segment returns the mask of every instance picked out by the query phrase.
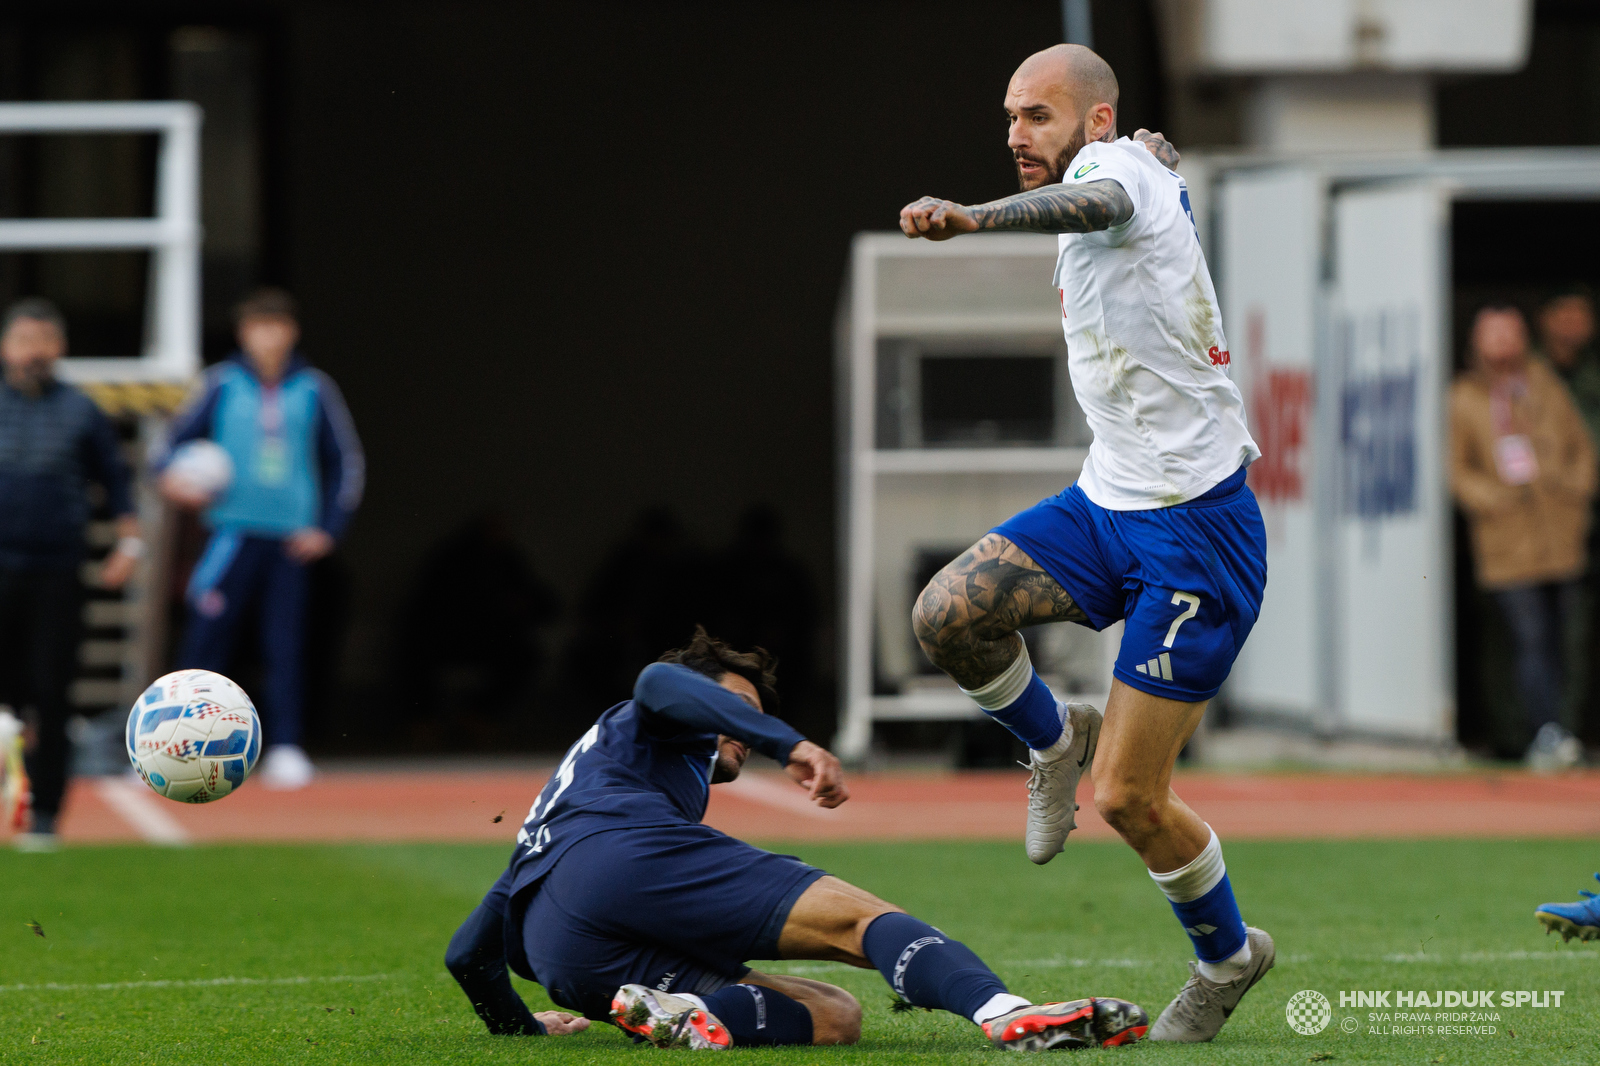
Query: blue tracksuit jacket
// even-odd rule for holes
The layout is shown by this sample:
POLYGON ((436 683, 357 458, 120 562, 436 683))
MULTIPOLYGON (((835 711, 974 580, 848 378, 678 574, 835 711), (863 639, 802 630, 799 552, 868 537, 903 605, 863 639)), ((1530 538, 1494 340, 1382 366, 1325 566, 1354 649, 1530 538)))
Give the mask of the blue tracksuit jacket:
POLYGON ((319 527, 337 538, 343 533, 362 497, 365 473, 364 455, 350 414, 337 387, 328 375, 310 366, 298 352, 276 386, 266 387, 241 352, 207 370, 202 387, 175 419, 164 448, 152 460, 158 470, 165 466, 174 448, 191 439, 209 438, 228 451, 235 469, 233 484, 204 514, 206 522, 217 531, 278 539, 304 527, 319 527))

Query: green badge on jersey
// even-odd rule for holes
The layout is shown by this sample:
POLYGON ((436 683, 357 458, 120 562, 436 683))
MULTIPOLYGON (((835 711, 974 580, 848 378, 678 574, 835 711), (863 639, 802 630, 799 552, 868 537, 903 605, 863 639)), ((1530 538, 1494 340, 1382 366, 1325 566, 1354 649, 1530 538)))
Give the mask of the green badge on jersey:
POLYGON ((1092 162, 1077 169, 1073 175, 1074 180, 1078 180, 1083 178, 1087 174, 1098 167, 1098 162, 1092 162))

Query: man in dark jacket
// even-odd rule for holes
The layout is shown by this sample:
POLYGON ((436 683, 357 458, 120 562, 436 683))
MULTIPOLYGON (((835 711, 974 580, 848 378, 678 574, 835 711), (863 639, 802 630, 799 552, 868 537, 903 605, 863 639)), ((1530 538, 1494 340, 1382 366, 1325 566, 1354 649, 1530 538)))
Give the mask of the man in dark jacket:
POLYGON ((66 329, 59 310, 43 299, 23 299, 7 309, 0 331, 0 356, 4 373, 0 388, 0 646, 10 651, 3 663, 18 675, 5 678, 4 691, 32 705, 35 716, 34 738, 25 764, 32 784, 33 831, 19 835, 14 843, 22 850, 52 849, 66 783, 69 752, 65 726, 70 713, 68 694, 79 637, 82 591, 80 576, 90 504, 85 488, 90 480, 103 485, 119 537, 99 576, 104 587, 119 588, 128 580, 143 549, 130 492, 130 478, 112 424, 84 393, 54 378, 54 367, 66 350, 66 329))

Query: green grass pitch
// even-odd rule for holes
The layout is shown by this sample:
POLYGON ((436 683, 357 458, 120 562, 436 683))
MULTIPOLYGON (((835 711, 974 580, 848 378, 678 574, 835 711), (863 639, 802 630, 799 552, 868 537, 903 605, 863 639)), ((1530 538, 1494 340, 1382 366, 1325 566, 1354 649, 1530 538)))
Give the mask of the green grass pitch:
MULTIPOLYGON (((0 1063, 168 1064, 587 1063, 661 1054, 603 1026, 569 1039, 488 1037, 441 965, 446 939, 502 867, 508 848, 440 845, 206 847, 178 851, 136 847, 73 848, 48 856, 0 855, 0 1063)), ((1545 937, 1531 914, 1536 903, 1575 897, 1600 861, 1600 847, 1581 841, 1232 843, 1226 851, 1244 914, 1276 936, 1279 964, 1246 999, 1214 1045, 1150 1046, 1080 1053, 1097 1061, 1271 1063, 1593 1063, 1600 1029, 1600 947, 1545 937), (1338 991, 1481 989, 1565 992, 1560 1009, 1500 1008, 1495 1036, 1375 1035, 1364 1010, 1339 1007, 1338 991), (1317 1036, 1300 1036, 1285 1024, 1286 1000, 1301 989, 1316 989, 1333 1000, 1333 1023, 1317 1036)), ((1186 976, 1187 941, 1135 857, 1117 844, 1075 842, 1048 867, 1032 867, 1018 843, 796 845, 786 849, 880 894, 971 944, 1020 993, 1045 999, 1117 994, 1158 1012, 1186 976)), ((891 1013, 886 987, 877 973, 824 964, 774 963, 768 968, 831 980, 852 990, 866 1007, 863 1042, 853 1048, 746 1051, 743 1058, 797 1063, 977 1061, 994 1054, 970 1024, 941 1013, 891 1013)), ((534 985, 520 985, 536 1009, 548 1003, 534 985)))

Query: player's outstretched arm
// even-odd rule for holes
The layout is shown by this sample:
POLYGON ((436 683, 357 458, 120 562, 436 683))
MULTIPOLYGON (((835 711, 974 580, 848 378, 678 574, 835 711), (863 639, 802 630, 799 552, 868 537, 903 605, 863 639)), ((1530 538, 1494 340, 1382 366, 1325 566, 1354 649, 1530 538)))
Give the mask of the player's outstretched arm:
POLYGON ((782 720, 772 717, 707 677, 685 666, 668 663, 654 663, 644 668, 636 680, 633 699, 645 710, 689 729, 701 732, 725 734, 783 764, 788 762, 793 749, 806 741, 803 736, 782 720))
POLYGON ((928 196, 903 208, 900 217, 901 230, 909 237, 942 240, 964 233, 995 231, 1054 233, 1093 232, 1119 225, 1133 216, 1133 203, 1119 182, 1107 180, 1081 184, 1053 185, 1024 192, 982 205, 966 206, 928 196))
POLYGON ((825 807, 836 807, 848 798, 839 761, 829 752, 810 742, 785 722, 769 716, 719 684, 683 665, 656 662, 642 670, 634 688, 634 700, 644 709, 692 730, 724 734, 778 761, 790 776, 809 790, 812 798, 825 807))

